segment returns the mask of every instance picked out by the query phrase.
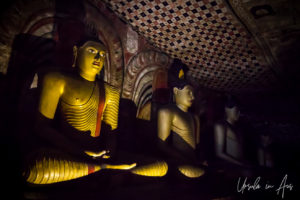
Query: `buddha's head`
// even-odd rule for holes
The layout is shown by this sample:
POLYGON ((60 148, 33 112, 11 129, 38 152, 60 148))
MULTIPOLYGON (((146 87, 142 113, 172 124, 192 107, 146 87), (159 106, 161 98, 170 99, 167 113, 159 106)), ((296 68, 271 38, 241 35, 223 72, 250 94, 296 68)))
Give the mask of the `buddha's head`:
POLYGON ((187 84, 182 87, 174 87, 173 90, 174 98, 177 106, 178 106, 186 110, 186 112, 188 108, 191 107, 193 102, 195 98, 194 95, 194 91, 192 86, 188 84, 187 84))
POLYGON ((94 81, 96 76, 102 69, 104 65, 106 58, 106 49, 104 45, 100 42, 90 40, 85 42, 80 46, 74 46, 73 50, 74 56, 76 60, 76 64, 79 70, 80 75, 84 78, 90 81, 94 81))
POLYGON ((240 114, 240 110, 235 99, 233 97, 229 97, 227 100, 227 102, 225 104, 225 113, 227 121, 231 122, 229 123, 234 123, 239 120, 240 114))
POLYGON ((168 72, 168 83, 170 87, 171 88, 172 88, 173 95, 176 105, 182 109, 182 110, 187 111, 189 107, 191 107, 192 104, 194 99, 194 92, 193 88, 186 79, 186 74, 188 70, 188 67, 178 59, 174 59, 172 64, 168 72))

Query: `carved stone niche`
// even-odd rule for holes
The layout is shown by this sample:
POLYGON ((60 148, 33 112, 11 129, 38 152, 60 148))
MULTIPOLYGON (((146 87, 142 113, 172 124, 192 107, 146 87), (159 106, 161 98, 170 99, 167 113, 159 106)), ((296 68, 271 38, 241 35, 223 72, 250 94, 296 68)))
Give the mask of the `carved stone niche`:
POLYGON ((138 111, 152 99, 153 89, 152 84, 153 86, 153 81, 155 73, 158 69, 167 69, 169 66, 172 60, 170 57, 163 53, 157 51, 151 50, 141 52, 132 58, 128 65, 125 75, 124 80, 122 97, 132 100, 136 105, 138 107, 138 111))
MULTIPOLYGON (((79 24, 83 24, 85 28, 94 30, 99 39, 105 44, 108 50, 108 58, 104 69, 105 73, 104 80, 113 85, 119 88, 122 86, 123 80, 123 54, 121 41, 112 24, 97 8, 95 1, 82 1, 83 10, 80 6, 83 15, 73 15, 67 12, 65 13, 57 10, 58 4, 60 2, 53 0, 46 0, 42 1, 36 0, 28 1, 24 0, 20 0, 15 2, 11 8, 7 10, 1 19, 3 26, 0 27, 0 72, 6 74, 15 37, 19 35, 27 35, 37 39, 28 43, 36 45, 36 41, 40 38, 51 40, 55 43, 64 43, 70 46, 74 44, 68 44, 72 37, 84 27, 77 27, 76 33, 72 33, 66 38, 61 38, 57 30, 59 26, 79 24)), ((49 60, 47 56, 47 52, 54 51, 48 48, 58 48, 43 43, 39 43, 38 50, 32 52, 29 59, 37 59, 33 61, 38 64, 44 62, 45 58, 49 60), (44 55, 38 55, 42 53, 44 55)), ((70 52, 71 56, 66 56, 63 60, 72 60, 72 48, 62 52, 70 52)), ((32 78, 36 77, 33 73, 32 78)), ((30 44, 29 46, 23 48, 30 48, 30 44)))

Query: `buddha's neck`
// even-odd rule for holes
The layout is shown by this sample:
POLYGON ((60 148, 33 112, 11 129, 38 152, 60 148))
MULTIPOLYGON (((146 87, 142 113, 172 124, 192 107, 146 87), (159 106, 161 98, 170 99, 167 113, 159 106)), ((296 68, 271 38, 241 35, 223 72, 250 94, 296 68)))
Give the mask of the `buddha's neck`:
POLYGON ((84 79, 88 81, 95 81, 96 77, 96 75, 91 75, 84 72, 80 70, 79 71, 79 75, 84 79))
POLYGON ((177 107, 184 112, 187 112, 188 111, 188 107, 181 104, 176 104, 177 107))

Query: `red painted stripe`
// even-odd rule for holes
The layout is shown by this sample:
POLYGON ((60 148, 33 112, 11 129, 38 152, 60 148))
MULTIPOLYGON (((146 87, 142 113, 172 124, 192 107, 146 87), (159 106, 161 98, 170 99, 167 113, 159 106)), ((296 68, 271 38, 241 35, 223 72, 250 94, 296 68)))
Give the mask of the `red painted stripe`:
POLYGON ((94 173, 95 172, 95 168, 94 165, 88 165, 88 174, 94 173))
POLYGON ((101 121, 104 106, 105 102, 105 87, 104 89, 103 84, 100 84, 99 101, 97 117, 97 121, 96 125, 95 136, 96 137, 100 136, 101 126, 102 119, 101 121))

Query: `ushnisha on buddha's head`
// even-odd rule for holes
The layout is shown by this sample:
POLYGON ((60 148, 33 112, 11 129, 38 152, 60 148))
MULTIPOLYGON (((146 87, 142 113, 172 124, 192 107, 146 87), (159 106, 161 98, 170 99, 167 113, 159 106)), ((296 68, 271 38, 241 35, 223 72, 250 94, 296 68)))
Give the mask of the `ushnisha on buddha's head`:
POLYGON ((193 102, 195 98, 194 95, 194 91, 192 86, 186 79, 186 74, 189 68, 178 59, 174 59, 173 63, 170 68, 169 73, 169 80, 168 80, 170 88, 172 89, 173 95, 176 105, 182 109, 183 111, 187 111, 189 107, 191 107, 193 102))
POLYGON ((97 74, 99 74, 103 67, 106 60, 106 48, 102 42, 98 40, 90 39, 89 39, 78 44, 73 47, 74 61, 74 62, 73 66, 78 68, 79 72, 80 75, 87 80, 92 81, 96 80, 95 79, 97 74))

